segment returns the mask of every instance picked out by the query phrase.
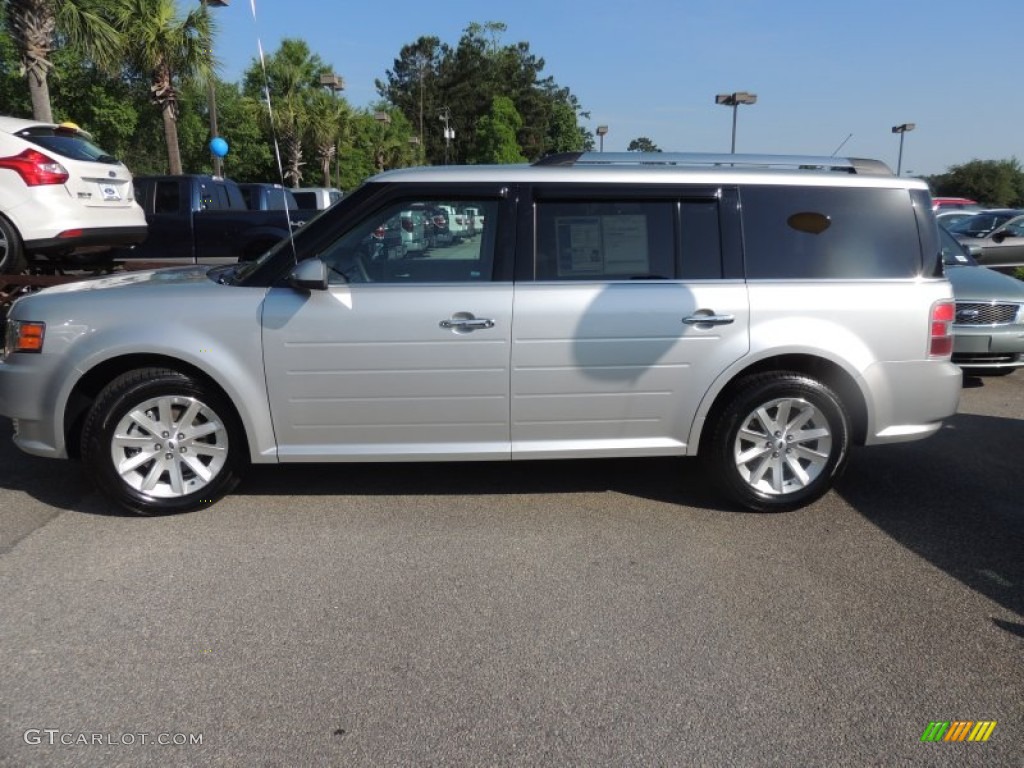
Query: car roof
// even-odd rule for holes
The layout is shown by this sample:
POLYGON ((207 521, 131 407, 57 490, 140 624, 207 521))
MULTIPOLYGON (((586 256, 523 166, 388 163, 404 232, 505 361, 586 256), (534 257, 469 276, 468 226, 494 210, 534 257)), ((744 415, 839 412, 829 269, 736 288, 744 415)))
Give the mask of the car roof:
POLYGON ((870 160, 771 155, 711 155, 687 153, 589 153, 567 153, 531 164, 421 166, 387 171, 369 179, 367 183, 405 183, 422 182, 445 183, 532 183, 541 182, 639 184, 664 183, 721 184, 726 178, 730 183, 820 186, 884 187, 904 189, 929 189, 923 180, 893 175, 883 163, 870 160))
POLYGON ((15 133, 26 128, 42 126, 57 127, 57 123, 5 116, 0 116, 0 130, 11 133, 15 133))

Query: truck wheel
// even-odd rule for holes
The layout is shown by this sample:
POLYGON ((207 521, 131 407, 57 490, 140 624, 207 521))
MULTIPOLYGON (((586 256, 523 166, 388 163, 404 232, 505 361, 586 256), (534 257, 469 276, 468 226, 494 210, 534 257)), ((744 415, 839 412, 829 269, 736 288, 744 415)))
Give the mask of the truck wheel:
POLYGON ((166 368, 145 368, 127 372, 111 382, 98 396, 86 418, 81 439, 81 455, 98 488, 126 509, 141 515, 158 515, 190 511, 210 504, 231 491, 239 480, 246 445, 233 408, 223 395, 194 377, 166 368))
POLYGON ((808 504, 825 494, 845 467, 850 443, 849 420, 840 400, 827 386, 809 377, 793 372, 777 372, 753 376, 740 387, 711 428, 710 450, 705 457, 712 475, 729 498, 742 506, 755 511, 769 512, 784 511, 808 504))
POLYGON ((21 273, 27 266, 24 252, 24 248, 19 235, 12 224, 0 215, 0 273, 9 274, 21 273))

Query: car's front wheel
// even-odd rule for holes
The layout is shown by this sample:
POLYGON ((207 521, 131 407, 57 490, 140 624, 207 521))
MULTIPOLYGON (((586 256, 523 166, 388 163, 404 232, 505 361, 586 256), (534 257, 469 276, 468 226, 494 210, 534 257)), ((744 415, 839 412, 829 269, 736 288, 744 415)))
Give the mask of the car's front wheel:
POLYGON ((144 515, 165 514, 190 511, 212 503, 229 492, 237 484, 244 461, 244 443, 233 407, 220 392, 192 376, 166 368, 145 368, 124 373, 103 389, 88 413, 82 432, 81 455, 99 489, 132 512, 144 515))
POLYGON ((730 499, 751 510, 771 512, 796 508, 810 503, 826 493, 845 466, 850 444, 849 420, 841 401, 831 389, 815 379, 793 372, 776 372, 753 376, 742 383, 711 428, 713 432, 705 458, 722 490, 730 499))

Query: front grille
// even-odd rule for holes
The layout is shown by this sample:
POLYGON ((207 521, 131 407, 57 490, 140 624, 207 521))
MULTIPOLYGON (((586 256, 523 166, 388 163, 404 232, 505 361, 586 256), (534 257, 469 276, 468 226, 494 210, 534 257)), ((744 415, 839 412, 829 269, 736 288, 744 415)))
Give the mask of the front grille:
POLYGON ((954 324, 958 325, 979 326, 1004 325, 1016 323, 1022 305, 1014 303, 983 303, 957 302, 954 324))

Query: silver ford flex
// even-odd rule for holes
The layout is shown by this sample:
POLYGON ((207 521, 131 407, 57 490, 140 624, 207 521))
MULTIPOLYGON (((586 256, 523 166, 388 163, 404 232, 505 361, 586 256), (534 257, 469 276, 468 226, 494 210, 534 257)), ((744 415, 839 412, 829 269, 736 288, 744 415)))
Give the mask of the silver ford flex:
POLYGON ((144 515, 193 510, 231 492, 246 465, 294 462, 470 461, 657 456, 697 457, 724 498, 739 507, 773 512, 807 504, 824 494, 846 464, 850 448, 926 438, 957 410, 962 372, 950 362, 954 309, 927 187, 920 181, 896 177, 880 162, 838 158, 589 153, 552 156, 529 166, 416 167, 380 174, 256 260, 219 267, 196 266, 126 273, 45 289, 15 302, 8 316, 0 375, 0 414, 12 418, 16 445, 35 456, 79 459, 101 489, 119 504, 144 515), (405 210, 444 208, 480 223, 473 231, 414 252, 389 247, 388 233, 405 210))

